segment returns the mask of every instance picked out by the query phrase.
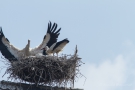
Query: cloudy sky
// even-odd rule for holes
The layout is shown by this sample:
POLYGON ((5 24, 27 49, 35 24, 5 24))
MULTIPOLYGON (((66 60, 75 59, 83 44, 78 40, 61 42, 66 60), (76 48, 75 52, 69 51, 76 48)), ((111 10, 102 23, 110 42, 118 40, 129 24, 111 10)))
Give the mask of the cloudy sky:
MULTIPOLYGON (((76 79, 75 88, 82 88, 85 90, 135 90, 135 64, 134 66, 135 60, 135 0, 66 0, 68 1, 59 0, 56 1, 52 0, 0 0, 0 25, 3 29, 4 34, 10 41, 13 45, 21 49, 26 45, 28 39, 32 40, 31 41, 31 49, 41 43, 42 39, 45 34, 47 29, 47 25, 49 21, 58 23, 58 27, 62 27, 61 33, 58 40, 61 40, 65 38, 69 38, 70 42, 64 49, 62 53, 67 54, 73 54, 74 52, 75 45, 78 45, 78 53, 82 60, 85 64, 81 66, 80 71, 86 77, 81 77, 76 79)), ((6 68, 0 72, 0 80, 7 80, 7 75, 2 78, 6 68)), ((0 67, 5 66, 4 63, 0 62, 0 67)))

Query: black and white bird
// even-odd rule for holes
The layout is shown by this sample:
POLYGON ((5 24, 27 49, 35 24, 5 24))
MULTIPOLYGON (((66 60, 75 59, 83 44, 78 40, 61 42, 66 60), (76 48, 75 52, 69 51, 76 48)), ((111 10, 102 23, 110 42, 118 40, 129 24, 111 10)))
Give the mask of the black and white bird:
POLYGON ((20 58, 26 56, 30 55, 29 54, 30 40, 28 40, 28 43, 25 48, 21 50, 15 47, 11 44, 7 38, 6 39, 3 33, 2 28, 1 26, 0 29, 0 50, 3 56, 10 61, 18 60, 20 58))
POLYGON ((58 54, 61 50, 62 52, 62 50, 66 45, 67 43, 68 45, 69 41, 67 38, 63 40, 58 42, 54 43, 50 48, 47 46, 41 50, 43 50, 43 55, 48 55, 53 54, 53 57, 55 53, 56 53, 58 57, 58 54))
POLYGON ((55 23, 52 25, 50 21, 48 24, 48 27, 47 32, 43 39, 42 43, 37 47, 34 48, 30 50, 30 55, 35 56, 40 53, 42 53, 41 49, 47 46, 50 47, 55 43, 57 42, 57 39, 60 34, 60 32, 61 28, 60 27, 57 31, 57 24, 55 23))
POLYGON ((57 24, 55 23, 52 25, 50 21, 48 24, 48 27, 46 35, 44 37, 42 42, 39 46, 32 49, 30 49, 30 40, 28 40, 28 43, 25 48, 21 50, 12 45, 7 38, 6 39, 3 33, 2 28, 0 28, 0 50, 3 56, 9 60, 10 61, 14 58, 16 60, 25 56, 32 56, 41 55, 39 54, 43 52, 40 50, 46 46, 50 47, 55 43, 57 42, 57 39, 60 33, 59 33, 61 29, 60 27, 57 31, 56 28, 57 30, 57 24))

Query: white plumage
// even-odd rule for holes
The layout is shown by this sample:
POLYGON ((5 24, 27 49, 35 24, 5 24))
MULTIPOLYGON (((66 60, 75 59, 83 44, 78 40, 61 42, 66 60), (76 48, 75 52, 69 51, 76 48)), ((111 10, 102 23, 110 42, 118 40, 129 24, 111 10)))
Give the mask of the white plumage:
POLYGON ((45 48, 42 49, 44 50, 43 53, 44 55, 48 55, 53 54, 53 57, 55 53, 56 53, 58 57, 58 54, 61 50, 62 52, 63 47, 64 48, 67 43, 69 43, 69 40, 68 39, 64 39, 64 40, 54 43, 49 49, 47 45, 45 48))
POLYGON ((19 49, 15 47, 11 44, 7 38, 6 39, 3 33, 2 29, 1 27, 0 36, 0 50, 3 56, 5 56, 5 58, 10 59, 14 59, 12 58, 17 59, 21 59, 19 58, 29 56, 29 50, 30 44, 30 40, 28 40, 28 44, 24 47, 26 48, 20 49, 19 49))
POLYGON ((2 31, 2 28, 0 28, 1 29, 0 34, 0 50, 3 56, 9 60, 10 61, 12 61, 14 58, 14 60, 18 60, 20 58, 28 56, 41 56, 40 52, 41 53, 42 53, 41 49, 46 46, 50 46, 49 47, 54 43, 57 42, 57 39, 60 33, 59 33, 61 29, 61 28, 57 30, 56 31, 57 27, 57 24, 55 23, 52 25, 50 21, 48 24, 48 27, 46 35, 44 37, 42 42, 39 46, 32 49, 30 49, 30 40, 28 40, 28 43, 24 49, 19 49, 12 45, 7 38, 6 39, 2 31))
POLYGON ((50 47, 53 43, 57 42, 57 39, 60 33, 59 33, 61 29, 61 28, 56 31, 57 27, 57 24, 55 23, 54 22, 53 27, 51 23, 52 22, 48 23, 48 27, 46 35, 45 35, 43 40, 41 44, 37 47, 32 49, 30 49, 30 55, 38 55, 38 53, 42 53, 41 49, 45 47, 45 46, 49 46, 50 47))

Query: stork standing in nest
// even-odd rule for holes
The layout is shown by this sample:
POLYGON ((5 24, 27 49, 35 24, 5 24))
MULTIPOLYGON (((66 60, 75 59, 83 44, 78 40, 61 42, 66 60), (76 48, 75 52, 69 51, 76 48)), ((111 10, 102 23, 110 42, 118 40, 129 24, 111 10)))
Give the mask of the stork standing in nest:
POLYGON ((55 43, 57 42, 57 39, 60 33, 59 33, 61 29, 60 27, 57 31, 57 25, 55 22, 52 26, 52 24, 50 21, 48 24, 47 32, 43 39, 42 43, 39 45, 37 45, 39 46, 32 49, 30 49, 30 55, 35 56, 38 54, 40 55, 40 52, 42 55, 42 53, 41 49, 47 46, 50 47, 55 43))
POLYGON ((10 61, 17 60, 20 58, 28 56, 34 56, 39 53, 42 53, 41 49, 47 45, 49 48, 53 43, 57 42, 57 39, 60 33, 59 33, 61 29, 60 27, 57 31, 57 24, 55 23, 52 25, 51 21, 50 23, 49 21, 47 30, 46 34, 43 39, 42 43, 38 45, 39 46, 32 49, 28 48, 30 47, 30 40, 28 40, 28 43, 24 49, 19 49, 12 45, 7 38, 6 39, 3 33, 1 26, 0 29, 0 50, 3 56, 10 61))
POLYGON ((14 58, 16 60, 25 56, 35 56, 40 53, 42 53, 41 49, 47 46, 48 46, 49 49, 47 51, 48 54, 53 53, 53 54, 55 53, 59 53, 60 50, 61 52, 61 50, 69 41, 66 39, 60 42, 57 42, 57 39, 60 33, 61 28, 60 27, 57 31, 57 24, 55 23, 52 25, 51 21, 50 23, 49 21, 47 30, 46 34, 43 39, 42 43, 40 44, 36 47, 32 49, 29 49, 30 45, 30 40, 28 40, 28 43, 25 48, 21 50, 12 45, 7 38, 6 39, 2 31, 2 28, 0 28, 1 29, 0 34, 0 50, 3 56, 6 58, 11 60, 12 57, 12 59, 14 58), (64 44, 61 44, 62 43, 64 44))
POLYGON ((56 53, 58 57, 58 54, 61 50, 62 52, 62 50, 66 45, 67 43, 68 45, 69 41, 67 38, 63 40, 55 43, 54 43, 49 49, 47 45, 45 48, 41 49, 42 51, 43 49, 43 55, 48 55, 53 54, 53 57, 55 53, 56 53))

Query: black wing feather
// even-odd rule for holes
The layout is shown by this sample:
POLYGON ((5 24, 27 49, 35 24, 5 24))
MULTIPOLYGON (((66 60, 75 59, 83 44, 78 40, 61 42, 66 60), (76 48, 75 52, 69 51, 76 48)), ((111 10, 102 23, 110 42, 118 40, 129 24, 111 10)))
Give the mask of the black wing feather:
POLYGON ((56 25, 55 23, 54 23, 50 31, 55 32, 55 29, 54 29, 56 25))
MULTIPOLYGON (((59 31, 60 33, 61 28, 57 30, 57 24, 55 22, 52 26, 52 23, 50 21, 48 24, 47 34, 48 32, 50 35, 50 39, 47 44, 48 47, 50 48, 52 44, 56 43, 57 41, 57 39, 60 34, 59 31)), ((46 36, 46 34, 44 37, 45 40, 46 36)))
POLYGON ((61 28, 54 33, 57 33, 57 35, 61 34, 59 33, 61 29, 61 28))
POLYGON ((55 32, 57 28, 57 24, 55 22, 56 26, 54 27, 53 34, 55 32))
MULTIPOLYGON (((17 60, 10 52, 7 47, 7 46, 4 45, 2 41, 2 38, 5 37, 2 31, 2 28, 0 26, 1 31, 0 29, 0 50, 3 56, 10 61, 17 61, 17 60)), ((10 41, 6 38, 6 39, 8 42, 10 41)))

